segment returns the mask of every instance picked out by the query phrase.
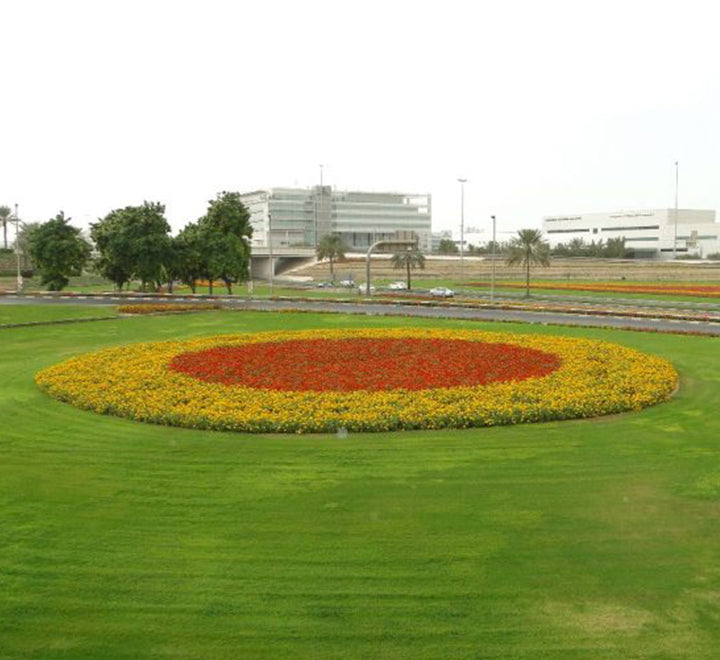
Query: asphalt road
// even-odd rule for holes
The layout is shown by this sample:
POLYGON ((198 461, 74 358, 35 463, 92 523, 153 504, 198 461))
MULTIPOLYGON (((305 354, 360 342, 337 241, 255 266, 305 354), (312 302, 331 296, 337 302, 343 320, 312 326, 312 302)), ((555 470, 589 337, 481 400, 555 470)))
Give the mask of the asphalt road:
MULTIPOLYGON (((342 303, 327 301, 283 301, 233 299, 221 301, 223 305, 233 308, 267 311, 282 310, 293 310, 368 315, 407 316, 427 318, 443 318, 469 320, 501 321, 546 324, 554 324, 593 327, 626 328, 672 332, 697 332, 720 336, 720 322, 671 320, 663 319, 585 315, 576 313, 562 313, 546 311, 498 310, 406 305, 402 304, 342 303)), ((15 296, 0 296, 0 304, 56 304, 117 305, 121 298, 94 297, 90 295, 69 297, 15 296)), ((178 297, 169 300, 135 297, 130 301, 125 298, 122 302, 137 304, 150 303, 202 302, 195 299, 178 297)))

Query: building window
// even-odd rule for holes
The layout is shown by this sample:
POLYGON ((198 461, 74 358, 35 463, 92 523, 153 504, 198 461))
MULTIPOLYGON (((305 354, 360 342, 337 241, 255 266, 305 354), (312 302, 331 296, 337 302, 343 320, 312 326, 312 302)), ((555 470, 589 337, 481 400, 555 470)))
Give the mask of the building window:
POLYGON ((610 227, 602 227, 602 231, 623 231, 646 230, 658 230, 660 225, 643 225, 641 226, 632 226, 610 227))

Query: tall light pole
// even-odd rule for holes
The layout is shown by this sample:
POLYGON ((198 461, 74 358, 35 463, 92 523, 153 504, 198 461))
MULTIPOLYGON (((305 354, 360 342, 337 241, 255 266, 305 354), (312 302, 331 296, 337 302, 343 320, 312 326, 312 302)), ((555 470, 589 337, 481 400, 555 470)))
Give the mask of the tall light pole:
POLYGON ((464 185, 468 180, 463 178, 458 178, 457 180, 461 186, 461 213, 460 236, 460 275, 461 283, 464 287, 464 185))
POLYGON ((14 206, 14 215, 13 219, 16 226, 15 241, 16 263, 16 293, 21 294, 23 290, 23 280, 21 272, 21 258, 19 238, 19 231, 21 223, 18 212, 18 206, 17 202, 14 206))
POLYGON ((270 291, 270 295, 273 296, 274 294, 274 264, 272 244, 272 233, 271 214, 272 213, 268 212, 268 237, 269 259, 269 271, 270 291))
POLYGON ((491 215, 492 223, 492 235, 491 258, 491 276, 490 299, 491 303, 495 302, 494 301, 495 287, 495 260, 496 238, 496 215, 491 215))
POLYGON ((677 247, 678 225, 678 206, 679 174, 679 165, 678 161, 675 161, 675 197, 674 220, 674 232, 673 255, 673 259, 676 259, 677 255, 677 247))

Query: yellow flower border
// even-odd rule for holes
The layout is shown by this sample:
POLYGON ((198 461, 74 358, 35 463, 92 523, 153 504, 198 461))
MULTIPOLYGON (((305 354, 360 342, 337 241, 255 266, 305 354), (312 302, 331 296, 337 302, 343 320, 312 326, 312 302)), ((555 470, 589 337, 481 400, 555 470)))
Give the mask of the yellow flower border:
POLYGON ((46 369, 36 374, 36 383, 52 397, 87 410, 161 424, 203 429, 252 432, 331 432, 342 428, 352 431, 458 428, 591 417, 640 409, 669 399, 677 386, 677 373, 669 361, 608 342, 565 337, 447 329, 400 328, 281 331, 126 345, 82 355, 46 369), (263 390, 204 382, 166 368, 177 354, 213 347, 314 338, 419 338, 452 339, 511 344, 555 353, 563 360, 559 369, 547 376, 520 381, 496 382, 481 386, 404 391, 298 392, 263 390))

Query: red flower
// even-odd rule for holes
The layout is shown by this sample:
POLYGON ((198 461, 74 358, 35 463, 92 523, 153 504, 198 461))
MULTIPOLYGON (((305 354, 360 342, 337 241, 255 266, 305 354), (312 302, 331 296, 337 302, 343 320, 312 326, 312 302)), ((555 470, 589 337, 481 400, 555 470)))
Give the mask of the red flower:
POLYGON ((347 339, 316 339, 258 343, 219 347, 181 354, 173 359, 168 368, 205 381, 263 389, 298 391, 338 391, 403 389, 412 390, 483 385, 499 381, 517 381, 548 375, 559 367, 561 362, 558 356, 535 349, 508 344, 448 339, 386 339, 351 338, 347 339))

